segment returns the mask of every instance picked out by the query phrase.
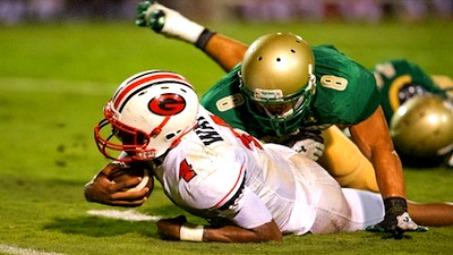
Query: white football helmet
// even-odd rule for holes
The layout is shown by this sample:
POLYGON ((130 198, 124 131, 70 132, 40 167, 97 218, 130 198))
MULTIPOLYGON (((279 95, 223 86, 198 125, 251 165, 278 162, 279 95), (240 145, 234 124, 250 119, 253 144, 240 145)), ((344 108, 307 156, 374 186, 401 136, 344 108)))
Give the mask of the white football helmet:
POLYGON ((95 128, 95 138, 98 148, 102 154, 108 158, 121 161, 151 160, 160 156, 179 142, 180 138, 194 127, 199 105, 198 97, 190 83, 181 75, 171 72, 156 70, 152 70, 136 74, 122 82, 111 99, 104 108, 104 118, 95 128), (105 131, 110 124, 111 130, 105 131), (122 151, 121 156, 114 156, 122 151))

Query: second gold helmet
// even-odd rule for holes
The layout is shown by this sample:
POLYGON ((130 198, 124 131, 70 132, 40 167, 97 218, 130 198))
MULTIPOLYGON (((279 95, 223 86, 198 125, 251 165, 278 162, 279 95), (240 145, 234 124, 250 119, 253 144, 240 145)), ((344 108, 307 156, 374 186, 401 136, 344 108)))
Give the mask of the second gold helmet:
POLYGON ((424 95, 412 98, 399 107, 391 119, 390 127, 390 131, 393 141, 398 152, 407 157, 423 159, 436 159, 440 151, 445 148, 453 145, 453 106, 451 102, 439 96, 431 95, 424 95))

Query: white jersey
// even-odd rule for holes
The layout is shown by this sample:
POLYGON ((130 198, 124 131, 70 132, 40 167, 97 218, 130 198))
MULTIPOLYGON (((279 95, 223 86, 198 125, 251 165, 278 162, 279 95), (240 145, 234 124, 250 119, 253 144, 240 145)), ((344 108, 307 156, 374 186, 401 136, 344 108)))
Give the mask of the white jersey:
POLYGON ((219 118, 200 107, 196 128, 184 136, 179 144, 168 152, 160 168, 156 170, 157 177, 162 183, 165 193, 175 204, 196 215, 213 220, 223 218, 243 228, 250 229, 274 220, 283 233, 303 234, 309 231, 319 233, 335 232, 352 228, 342 219, 350 219, 351 211, 339 185, 327 172, 314 162, 301 156, 289 148, 274 144, 262 144, 257 139, 242 131, 231 128, 219 118), (333 214, 343 220, 325 221, 325 213, 333 214))

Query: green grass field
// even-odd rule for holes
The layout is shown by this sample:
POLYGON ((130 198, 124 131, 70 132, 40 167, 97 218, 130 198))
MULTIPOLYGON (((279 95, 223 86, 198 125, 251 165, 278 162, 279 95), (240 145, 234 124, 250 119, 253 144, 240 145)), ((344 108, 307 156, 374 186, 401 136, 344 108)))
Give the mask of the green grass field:
MULTIPOLYGON (((119 83, 133 73, 147 69, 162 68, 182 73, 203 92, 224 72, 192 46, 167 40, 130 24, 94 24, 78 23, 57 25, 24 25, 16 27, 0 27, 0 132, 1 136, 0 161, 0 253, 19 254, 10 247, 37 250, 41 252, 67 254, 329 254, 453 254, 453 228, 432 228, 428 233, 412 233, 409 238, 398 241, 386 239, 367 232, 316 236, 308 235, 303 237, 287 236, 282 244, 233 244, 170 242, 160 240, 153 222, 134 222, 94 217, 87 214, 88 210, 119 209, 84 202, 83 186, 106 162, 97 151, 92 136, 92 129, 102 115, 102 107, 119 83)), ((211 24, 215 29, 249 43, 264 32, 289 31, 301 34, 313 44, 333 44, 369 68, 377 62, 392 58, 407 58, 419 63, 427 72, 453 75, 453 31, 451 23, 431 22, 408 25, 392 23, 376 25, 326 23, 322 24, 211 24)), ((453 201, 453 171, 443 168, 429 169, 405 169, 409 199, 424 201, 453 201)), ((171 217, 184 213, 168 201, 158 185, 147 203, 136 210, 142 213, 171 217)), ((189 216, 189 220, 203 224, 203 220, 189 216)))

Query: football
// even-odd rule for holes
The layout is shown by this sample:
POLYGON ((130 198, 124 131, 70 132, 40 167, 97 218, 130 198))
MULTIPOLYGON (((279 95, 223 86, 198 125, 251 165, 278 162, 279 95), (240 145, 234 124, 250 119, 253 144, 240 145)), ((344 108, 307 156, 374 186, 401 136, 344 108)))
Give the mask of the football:
POLYGON ((142 181, 134 187, 129 188, 124 190, 125 191, 130 192, 139 190, 148 187, 149 191, 147 195, 148 197, 150 195, 154 187, 154 180, 151 171, 141 166, 123 166, 125 167, 120 167, 111 172, 108 178, 112 181, 119 183, 125 182, 133 178, 142 177, 142 181))

